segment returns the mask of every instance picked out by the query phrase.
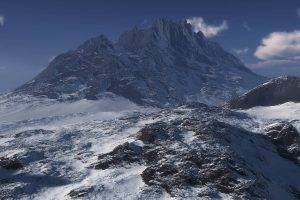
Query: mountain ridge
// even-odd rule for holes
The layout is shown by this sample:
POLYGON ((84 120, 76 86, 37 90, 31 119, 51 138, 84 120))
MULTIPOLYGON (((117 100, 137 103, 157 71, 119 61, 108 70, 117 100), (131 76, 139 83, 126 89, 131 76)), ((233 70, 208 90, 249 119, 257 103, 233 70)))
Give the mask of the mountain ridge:
POLYGON ((258 106, 272 106, 282 104, 288 102, 300 102, 300 78, 295 76, 282 76, 273 79, 249 91, 241 96, 231 100, 226 106, 235 109, 247 109, 258 106))
POLYGON ((246 68, 240 60, 231 54, 225 51, 217 44, 208 40, 201 32, 194 33, 190 24, 183 20, 176 22, 164 19, 157 19, 150 28, 140 29, 136 27, 123 33, 115 43, 111 42, 106 36, 102 35, 89 39, 75 50, 59 55, 50 63, 48 67, 33 79, 16 90, 18 92, 58 99, 78 99, 82 98, 95 99, 104 92, 111 92, 129 99, 139 104, 160 106, 173 105, 189 102, 200 102, 214 105, 224 101, 263 82, 264 78, 253 73, 250 69, 246 68))

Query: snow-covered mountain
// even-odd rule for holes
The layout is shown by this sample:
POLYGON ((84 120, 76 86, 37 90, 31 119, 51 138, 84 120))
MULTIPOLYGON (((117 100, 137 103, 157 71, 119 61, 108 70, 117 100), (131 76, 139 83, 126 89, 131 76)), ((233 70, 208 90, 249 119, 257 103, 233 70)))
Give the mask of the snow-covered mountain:
POLYGON ((176 200, 188 199, 300 199, 300 102, 287 102, 298 98, 298 83, 296 78, 278 78, 262 85, 256 86, 264 79, 248 70, 239 60, 214 43, 206 39, 202 33, 194 33, 186 21, 174 22, 167 20, 157 20, 151 27, 143 29, 135 28, 122 34, 117 42, 113 43, 103 35, 89 40, 75 50, 56 57, 44 71, 32 80, 11 93, 0 95, 0 199, 110 199, 131 200, 154 199, 176 200), (257 88, 237 99, 257 99, 254 104, 233 110, 228 106, 220 107, 210 106, 224 101, 252 87, 257 88), (260 99, 270 94, 272 98, 265 104, 260 104, 260 99))
POLYGON ((76 49, 58 56, 50 63, 48 67, 31 81, 19 88, 17 92, 39 96, 43 95, 51 98, 68 99, 96 99, 104 92, 110 92, 129 99, 139 104, 164 106, 181 104, 187 102, 201 102, 213 105, 229 100, 232 96, 236 96, 256 86, 265 79, 251 72, 240 60, 224 50, 217 44, 209 40, 200 32, 194 33, 191 26, 185 20, 176 22, 164 19, 160 19, 155 21, 151 27, 143 29, 134 28, 121 34, 117 42, 113 43, 103 35, 90 39, 76 49))

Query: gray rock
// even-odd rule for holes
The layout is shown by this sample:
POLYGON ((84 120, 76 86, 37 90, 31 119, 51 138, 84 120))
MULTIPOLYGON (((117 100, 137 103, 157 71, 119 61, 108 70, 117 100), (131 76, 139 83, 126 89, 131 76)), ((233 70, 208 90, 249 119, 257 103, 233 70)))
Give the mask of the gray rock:
POLYGON ((236 109, 246 109, 257 106, 271 106, 281 104, 287 102, 300 102, 300 78, 296 77, 285 76, 283 77, 276 78, 266 83, 261 85, 241 96, 231 101, 227 104, 228 107, 236 109))
POLYGON ((9 170, 15 170, 22 169, 23 167, 22 163, 18 160, 13 158, 10 158, 0 157, 0 168, 3 168, 9 170))
POLYGON ((108 153, 104 154, 98 156, 98 160, 99 160, 95 166, 93 167, 96 169, 101 169, 103 170, 113 166, 120 165, 120 164, 137 162, 141 160, 141 147, 135 145, 135 144, 127 142, 114 148, 114 150, 108 153))
MULTIPOLYGON (((189 118, 184 120, 176 120, 169 123, 163 122, 157 122, 147 125, 137 133, 137 139, 143 141, 144 145, 140 147, 130 143, 125 143, 117 147, 111 152, 99 156, 99 161, 96 165, 96 169, 105 169, 109 167, 129 166, 134 163, 146 165, 146 169, 141 174, 142 180, 150 187, 147 189, 153 188, 152 194, 157 191, 158 186, 174 197, 179 197, 184 198, 183 190, 192 187, 200 188, 206 185, 213 185, 216 191, 241 198, 267 198, 268 194, 264 191, 260 189, 261 185, 265 185, 264 180, 257 174, 253 171, 250 168, 241 157, 237 156, 237 152, 229 149, 227 145, 230 137, 235 137, 249 134, 248 132, 225 123, 214 120, 200 121, 196 119, 189 118), (191 131, 195 131, 195 140, 189 144, 185 143, 183 137, 186 131, 191 131), (201 147, 203 143, 212 147, 208 149, 201 147)), ((203 192, 198 195, 203 196, 203 192)))
POLYGON ((291 124, 287 122, 281 122, 283 123, 279 123, 268 126, 265 129, 266 135, 271 138, 273 142, 276 146, 278 151, 281 156, 291 160, 298 164, 300 164, 300 136, 296 128, 291 124))
POLYGON ((85 186, 87 187, 82 187, 71 190, 68 195, 72 198, 79 198, 87 196, 89 193, 93 191, 93 187, 91 186, 85 186))

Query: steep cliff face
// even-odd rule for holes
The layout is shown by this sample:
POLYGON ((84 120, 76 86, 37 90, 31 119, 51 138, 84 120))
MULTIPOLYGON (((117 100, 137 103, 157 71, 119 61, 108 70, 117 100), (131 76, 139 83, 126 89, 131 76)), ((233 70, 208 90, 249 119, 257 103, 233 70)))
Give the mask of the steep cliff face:
POLYGON ((163 19, 154 22, 152 26, 144 29, 134 28, 122 34, 117 42, 113 43, 103 35, 89 40, 75 50, 58 56, 53 60, 45 70, 31 81, 21 87, 16 91, 36 95, 44 95, 51 98, 79 98, 96 99, 104 92, 111 92, 129 99, 137 103, 147 105, 170 106, 188 102, 201 102, 211 104, 218 104, 257 85, 262 82, 263 78, 253 73, 243 65, 241 61, 229 53, 225 51, 217 44, 206 39, 202 32, 194 33, 190 24, 185 21, 179 21, 175 22, 163 19))
POLYGON ((251 90, 243 95, 229 102, 228 106, 231 108, 239 108, 244 109, 251 108, 257 106, 271 106, 280 104, 288 102, 300 102, 300 78, 296 77, 291 77, 286 76, 282 77, 276 78, 251 90))

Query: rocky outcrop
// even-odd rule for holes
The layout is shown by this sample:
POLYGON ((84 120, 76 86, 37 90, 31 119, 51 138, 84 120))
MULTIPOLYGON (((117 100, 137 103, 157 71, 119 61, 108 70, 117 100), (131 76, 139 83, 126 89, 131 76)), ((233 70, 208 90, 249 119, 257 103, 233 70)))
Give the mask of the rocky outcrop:
POLYGON ((236 109, 246 109, 257 106, 271 106, 281 104, 287 102, 300 102, 300 78, 296 77, 285 76, 283 77, 279 77, 259 86, 243 95, 229 102, 228 107, 236 109))
POLYGON ((281 122, 283 123, 278 123, 270 125, 265 128, 266 135, 271 138, 273 142, 277 147, 278 152, 284 157, 293 161, 298 164, 300 164, 300 136, 296 128, 291 124, 287 122, 281 122))
POLYGON ((100 155, 98 157, 99 162, 95 165, 95 169, 101 169, 103 170, 109 168, 109 167, 123 164, 128 163, 139 162, 141 159, 141 147, 138 146, 134 144, 128 142, 118 146, 112 151, 106 154, 100 155))
POLYGON ((81 198, 86 196, 91 192, 93 191, 93 187, 81 187, 73 189, 67 194, 72 198, 75 199, 81 198))
MULTIPOLYGON (((136 136, 138 140, 142 141, 144 145, 140 146, 135 142, 129 143, 125 143, 117 147, 111 152, 99 156, 99 160, 95 165, 95 169, 104 169, 123 166, 129 166, 135 163, 146 165, 146 169, 141 174, 142 179, 149 187, 156 191, 158 186, 174 197, 184 197, 184 191, 190 187, 201 188, 205 186, 211 187, 214 192, 218 191, 225 194, 229 194, 237 198, 267 198, 269 195, 260 188, 265 185, 264 181, 260 176, 250 169, 242 157, 239 157, 237 152, 229 148, 232 141, 231 137, 241 136, 249 134, 241 129, 235 128, 228 124, 214 120, 202 121, 190 119, 176 120, 170 123, 162 122, 158 122, 147 125, 138 132, 136 136)), ((199 198, 211 195, 208 191, 204 192, 198 192, 199 198)))
POLYGON ((22 163, 18 160, 14 158, 10 158, 0 157, 0 168, 6 169, 9 170, 17 170, 23 168, 23 167, 22 163))

